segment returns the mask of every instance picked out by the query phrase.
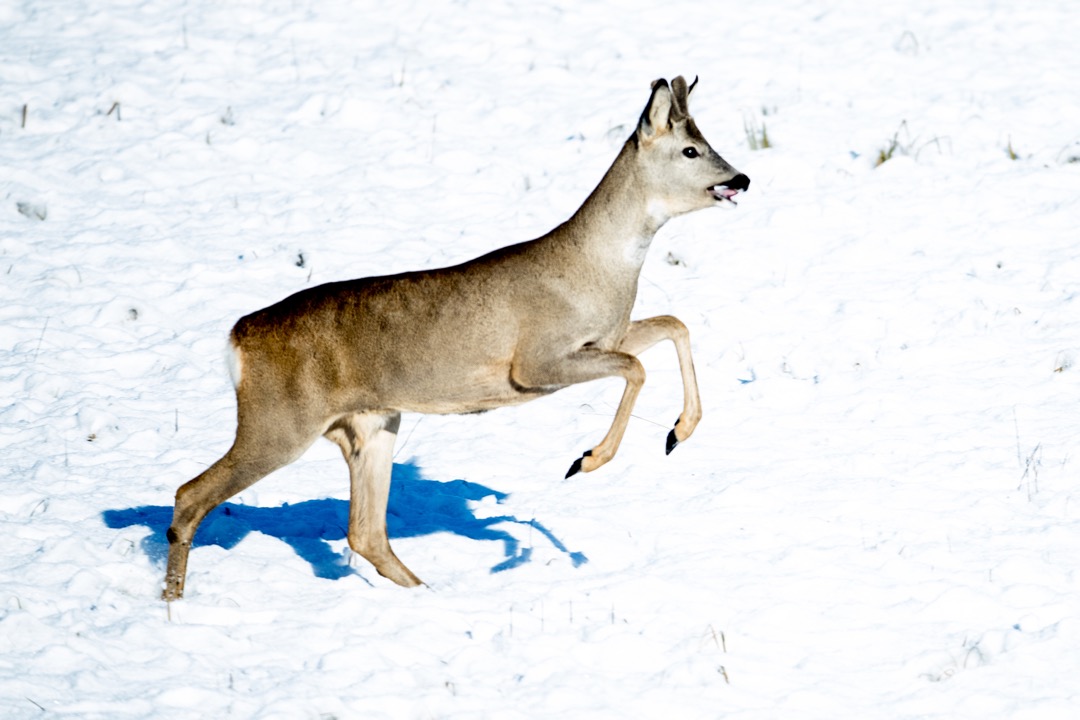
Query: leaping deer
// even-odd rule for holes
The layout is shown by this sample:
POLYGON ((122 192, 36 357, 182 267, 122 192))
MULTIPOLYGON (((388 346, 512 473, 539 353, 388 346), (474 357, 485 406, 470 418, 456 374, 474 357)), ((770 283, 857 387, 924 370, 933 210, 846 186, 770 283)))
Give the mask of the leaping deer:
POLYGON ((666 440, 667 453, 691 435, 702 416, 687 327, 671 315, 630 321, 643 261, 654 235, 671 217, 733 201, 750 183, 710 147, 687 110, 691 87, 680 77, 656 80, 638 125, 599 184, 572 217, 542 237, 505 247, 453 267, 330 283, 306 289, 238 320, 230 335, 231 370, 236 392, 238 422, 234 444, 220 460, 176 492, 163 599, 182 598, 190 546, 198 525, 213 508, 299 456, 321 435, 340 446, 351 474, 348 544, 382 575, 407 588, 422 583, 392 552, 385 527, 393 450, 402 412, 466 413, 526 402, 570 385, 617 375, 627 383, 610 429, 600 443, 575 460, 566 476, 596 470, 615 456, 646 374, 636 355, 664 339, 674 342, 684 389, 683 410, 666 440))

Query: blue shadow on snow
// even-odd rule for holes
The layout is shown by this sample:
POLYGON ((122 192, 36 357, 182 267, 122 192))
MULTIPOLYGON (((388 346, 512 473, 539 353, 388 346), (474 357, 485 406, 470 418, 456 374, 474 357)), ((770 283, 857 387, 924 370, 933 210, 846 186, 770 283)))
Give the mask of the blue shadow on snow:
MULTIPOLYGON (((467 502, 492 497, 500 504, 508 495, 482 485, 461 480, 443 482, 424 479, 414 464, 394 464, 387 519, 389 537, 393 539, 449 532, 469 539, 503 542, 505 559, 490 569, 499 573, 530 561, 532 547, 522 547, 518 539, 505 530, 493 526, 505 523, 515 523, 531 527, 541 533, 577 567, 588 561, 584 554, 571 551, 543 525, 534 519, 522 520, 510 515, 482 518, 475 517, 467 502)), ((197 531, 192 547, 215 545, 230 550, 252 531, 281 539, 292 547, 300 557, 310 563, 317 578, 336 579, 356 573, 340 553, 335 553, 327 541, 346 539, 349 507, 348 500, 321 499, 269 508, 224 503, 209 514, 197 531)), ((173 506, 143 506, 103 511, 102 516, 106 526, 115 530, 141 524, 153 531, 142 543, 144 552, 155 562, 163 564, 169 551, 166 534, 172 519, 173 506)))

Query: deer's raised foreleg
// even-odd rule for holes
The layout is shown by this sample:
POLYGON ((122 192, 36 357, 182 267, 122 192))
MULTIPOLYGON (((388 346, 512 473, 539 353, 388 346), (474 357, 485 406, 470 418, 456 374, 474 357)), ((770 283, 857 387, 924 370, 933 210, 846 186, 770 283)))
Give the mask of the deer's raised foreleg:
POLYGON ((634 355, 619 351, 605 351, 589 344, 567 356, 548 359, 543 362, 533 361, 527 365, 513 368, 511 375, 514 382, 523 388, 550 386, 562 387, 608 377, 623 377, 626 385, 610 429, 601 442, 573 463, 566 477, 570 477, 580 471, 589 472, 610 461, 616 453, 623 436, 635 402, 645 379, 645 370, 634 355))
POLYGON ((673 316, 659 316, 632 322, 619 348, 620 351, 636 356, 662 340, 671 340, 675 346, 682 378, 684 397, 683 410, 666 439, 666 453, 670 454, 676 445, 685 440, 692 434, 701 418, 702 414, 696 376, 691 354, 688 329, 682 322, 673 316))

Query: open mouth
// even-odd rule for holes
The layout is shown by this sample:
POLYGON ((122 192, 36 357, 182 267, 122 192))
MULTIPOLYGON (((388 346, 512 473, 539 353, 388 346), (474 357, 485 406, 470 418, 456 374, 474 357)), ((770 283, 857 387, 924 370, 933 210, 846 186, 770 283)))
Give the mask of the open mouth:
POLYGON ((740 193, 740 189, 729 187, 721 184, 710 187, 708 191, 718 202, 725 203, 729 203, 733 206, 737 204, 733 198, 740 193))
POLYGON ((721 204, 729 203, 733 206, 737 205, 733 198, 741 192, 749 190, 750 180, 745 174, 739 173, 730 179, 712 186, 707 189, 708 193, 717 201, 721 204))

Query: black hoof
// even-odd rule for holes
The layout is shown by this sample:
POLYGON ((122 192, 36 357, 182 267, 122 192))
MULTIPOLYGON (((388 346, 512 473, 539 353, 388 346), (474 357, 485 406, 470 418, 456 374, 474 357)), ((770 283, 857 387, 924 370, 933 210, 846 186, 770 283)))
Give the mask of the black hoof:
POLYGON ((666 441, 666 445, 665 454, 669 455, 672 451, 679 443, 677 438, 674 429, 668 433, 666 441))
POLYGON ((582 462, 585 457, 591 456, 591 450, 584 452, 581 458, 574 461, 564 478, 565 480, 581 471, 582 462))
MULTIPOLYGON (((678 439, 677 439, 673 428, 669 433, 666 440, 666 444, 665 455, 669 455, 671 452, 679 443, 678 439)), ((679 423, 679 418, 675 422, 675 428, 679 423)))

